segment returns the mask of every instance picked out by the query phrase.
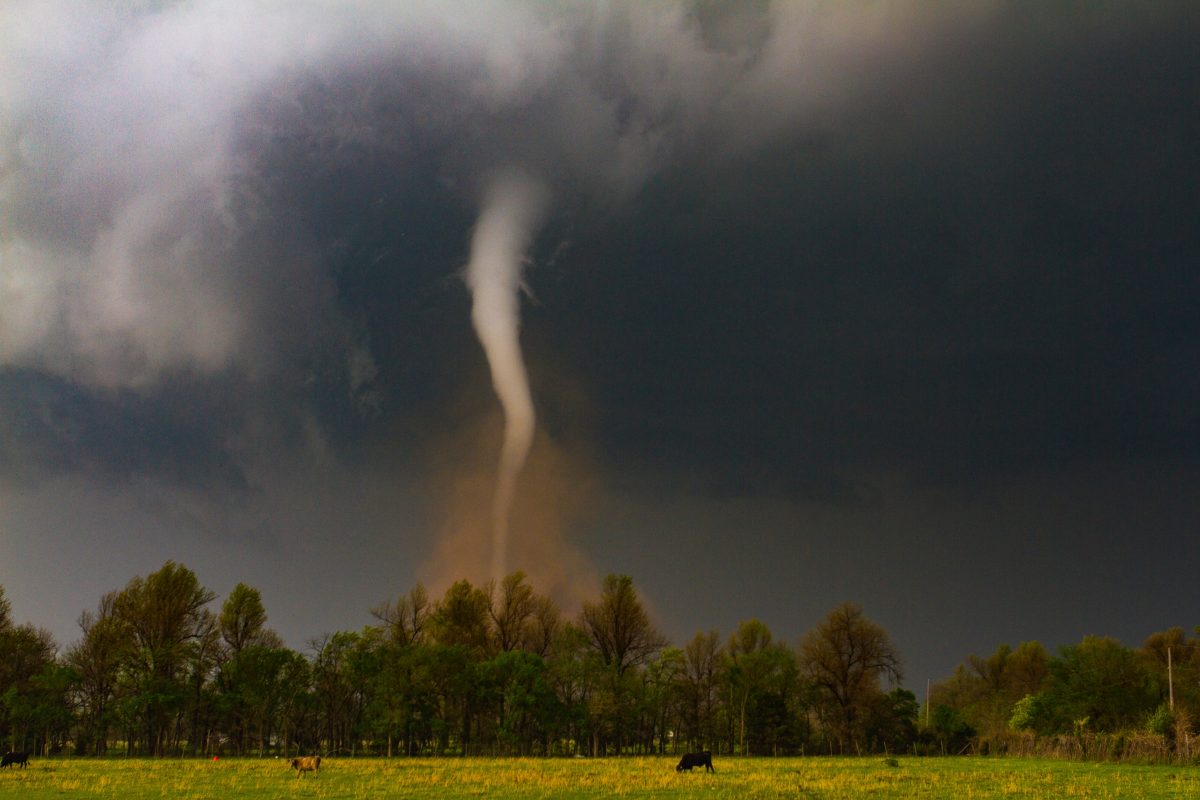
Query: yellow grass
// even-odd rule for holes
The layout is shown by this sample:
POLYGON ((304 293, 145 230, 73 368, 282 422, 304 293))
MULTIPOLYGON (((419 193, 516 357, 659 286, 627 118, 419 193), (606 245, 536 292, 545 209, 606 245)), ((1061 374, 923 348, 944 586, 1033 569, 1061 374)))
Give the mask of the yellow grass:
POLYGON ((297 776, 284 759, 159 760, 137 759, 32 759, 29 769, 0 771, 0 798, 179 798, 197 800, 236 798, 558 798, 562 797, 697 798, 958 798, 1180 798, 1200 796, 1200 774, 1195 767, 1146 767, 1037 760, 965 758, 933 759, 900 758, 893 766, 884 758, 733 759, 715 758, 716 773, 676 773, 671 758, 575 759, 325 759, 318 775, 297 776))

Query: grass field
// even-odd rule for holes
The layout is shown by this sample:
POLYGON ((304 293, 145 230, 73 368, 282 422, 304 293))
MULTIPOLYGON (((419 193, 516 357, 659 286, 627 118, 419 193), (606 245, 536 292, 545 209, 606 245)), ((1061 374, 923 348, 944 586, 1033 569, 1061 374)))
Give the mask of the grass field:
POLYGON ((1200 797, 1200 768, 1014 759, 959 758, 943 759, 899 758, 893 766, 884 758, 843 759, 822 757, 801 759, 715 759, 716 774, 674 772, 675 759, 643 758, 590 760, 464 759, 325 760, 318 776, 297 777, 284 759, 223 759, 219 761, 120 759, 34 759, 27 770, 0 771, 0 798, 286 798, 557 798, 561 797, 758 798, 1191 798, 1200 797))

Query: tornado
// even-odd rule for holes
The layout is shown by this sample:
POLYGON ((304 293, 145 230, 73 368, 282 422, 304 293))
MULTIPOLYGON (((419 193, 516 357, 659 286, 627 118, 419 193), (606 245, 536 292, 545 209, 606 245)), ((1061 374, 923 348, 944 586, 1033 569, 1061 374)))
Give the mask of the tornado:
POLYGON ((542 184, 521 173, 507 173, 490 181, 485 191, 481 211, 472 236, 469 259, 464 278, 473 298, 472 322, 487 359, 494 389, 504 411, 505 427, 492 510, 492 575, 499 581, 506 573, 510 513, 518 477, 532 444, 535 427, 535 412, 519 341, 522 271, 530 241, 541 216, 546 194, 542 184))

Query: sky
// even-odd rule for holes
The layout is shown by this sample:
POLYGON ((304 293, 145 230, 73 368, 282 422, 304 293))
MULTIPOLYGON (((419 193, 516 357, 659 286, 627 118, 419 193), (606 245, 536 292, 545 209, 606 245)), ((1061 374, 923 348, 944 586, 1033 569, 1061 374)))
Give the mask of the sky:
POLYGON ((201 0, 127 3, 13 0, 0 10, 0 576, 16 619, 48 628, 64 648, 76 640, 79 612, 170 559, 184 564, 221 597, 241 581, 261 590, 271 624, 290 645, 371 623, 370 608, 423 582, 435 595, 460 577, 482 584, 498 570, 521 569, 571 615, 609 573, 628 574, 673 643, 755 617, 792 644, 838 603, 851 599, 893 636, 911 689, 948 675, 969 654, 1036 639, 1053 648, 1099 633, 1136 646, 1153 631, 1200 624, 1193 583, 1200 566, 1200 60, 1196 3, 875 0, 606 3, 201 0))

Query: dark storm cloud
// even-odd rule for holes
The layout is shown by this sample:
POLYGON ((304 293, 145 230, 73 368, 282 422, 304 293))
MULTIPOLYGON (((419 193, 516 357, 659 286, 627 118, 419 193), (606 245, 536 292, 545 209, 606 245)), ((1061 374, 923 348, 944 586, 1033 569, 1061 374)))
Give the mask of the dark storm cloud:
MULTIPOLYGON (((35 3, 6 5, 3 104, 4 291, 0 364, 64 379, 84 391, 148 393, 183 380, 203 396, 206 380, 245 381, 252 397, 283 387, 280 408, 291 409, 299 386, 315 386, 318 394, 341 382, 366 411, 379 406, 377 344, 385 338, 358 288, 373 282, 391 289, 427 286, 431 270, 451 275, 463 257, 446 220, 464 221, 494 171, 517 166, 550 185, 558 210, 619 207, 650 177, 687 152, 743 152, 787 136, 809 110, 863 90, 864 80, 844 67, 861 47, 886 64, 903 57, 910 34, 919 42, 980 18, 978 11, 926 25, 910 4, 891 6, 883 16, 869 7, 748 4, 565 6, 506 4, 236 4, 214 1, 163 6, 35 3), (403 217, 415 203, 441 219, 426 229, 403 217), (370 242, 390 214, 396 230, 370 242)), ((410 354, 403 351, 388 365, 395 373, 410 354)))
MULTIPOLYGON (((34 543, 42 575, 62 569, 58 536, 95 525, 117 560, 126 535, 130 554, 58 615, 69 622, 100 593, 172 556, 227 577, 247 565, 292 608, 314 600, 285 585, 290 571, 319 586, 312 565, 337 550, 337 576, 366 575, 321 622, 338 626, 412 576, 438 523, 420 463, 446 432, 492 410, 461 274, 482 193, 495 171, 516 166, 550 187, 549 212, 531 250, 523 333, 542 430, 558 442, 587 437, 608 489, 578 534, 603 568, 629 573, 674 605, 675 626, 736 623, 670 556, 695 528, 730 567, 724 597, 789 581, 806 587, 802 618, 765 597, 786 637, 848 595, 908 609, 892 622, 915 642, 929 607, 960 607, 968 631, 970 575, 1007 586, 1005 570, 1035 559, 1039 581, 1091 536, 1129 542, 1133 507, 1155 505, 1163 542, 1182 540, 1200 440, 1198 119, 1195 3, 844 2, 645 4, 209 2, 167 4, 7 2, 0 13, 0 518, 13 537, 34 543), (942 553, 925 597, 895 576, 915 571, 913 548, 942 553), (206 533, 253 544, 216 553, 194 543, 206 533), (840 542, 875 548, 866 564, 840 542), (1114 511, 1080 523, 1080 508, 1114 511), (1169 503, 1153 486, 1168 475, 1169 503)), ((0 576, 14 599, 40 597, 35 579, 9 570, 0 576)))
POLYGON ((1197 61, 1180 14, 1140 18, 1131 7, 1112 6, 1074 26, 1059 12, 1011 6, 995 22, 900 65, 884 91, 862 99, 837 130, 820 120, 729 168, 687 165, 653 183, 626 218, 573 249, 581 264, 542 310, 548 331, 570 331, 606 399, 615 463, 643 457, 667 462, 717 489, 755 492, 767 487, 869 503, 874 495, 854 475, 899 470, 922 479, 959 481, 1091 460, 1200 455, 1196 414, 1200 285, 1192 264, 1200 249, 1198 167, 1197 61))
POLYGON ((43 479, 47 472, 82 468, 120 479, 150 473, 182 485, 219 486, 226 491, 243 487, 244 478, 224 439, 237 434, 243 409, 230 394, 208 390, 200 397, 190 386, 166 388, 152 399, 130 391, 98 399, 59 379, 19 370, 0 379, 0 427, 6 447, 0 453, 0 472, 9 480, 28 484, 43 479))

